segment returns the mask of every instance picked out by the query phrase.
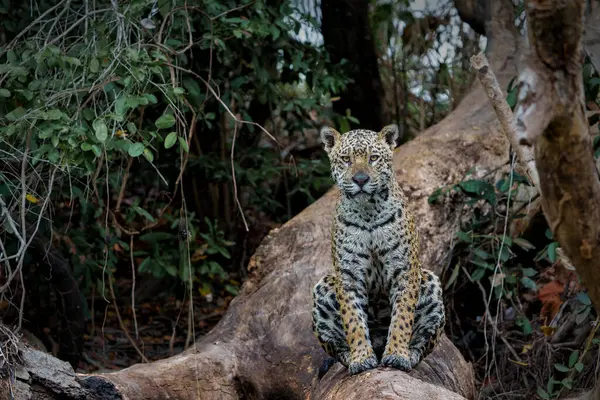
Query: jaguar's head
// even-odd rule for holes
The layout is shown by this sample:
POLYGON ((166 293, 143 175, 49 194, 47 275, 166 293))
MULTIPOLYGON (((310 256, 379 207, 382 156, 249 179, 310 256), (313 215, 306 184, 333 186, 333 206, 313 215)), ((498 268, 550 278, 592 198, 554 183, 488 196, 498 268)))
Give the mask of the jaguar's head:
POLYGON ((398 127, 394 125, 388 125, 379 132, 367 130, 354 130, 341 134, 333 128, 327 127, 322 128, 321 135, 325 150, 329 156, 331 167, 332 177, 344 194, 350 198, 368 198, 379 192, 388 189, 391 182, 394 178, 393 159, 393 153, 398 135, 398 127))

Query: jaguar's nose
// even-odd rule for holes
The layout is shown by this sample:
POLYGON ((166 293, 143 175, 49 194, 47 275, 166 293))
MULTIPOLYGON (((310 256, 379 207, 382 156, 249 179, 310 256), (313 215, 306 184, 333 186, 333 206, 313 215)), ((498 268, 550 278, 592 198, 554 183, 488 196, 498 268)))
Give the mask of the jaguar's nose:
POLYGON ((352 179, 355 183, 361 187, 362 187, 368 182, 370 178, 366 173, 362 172, 357 172, 357 173, 353 175, 352 179))

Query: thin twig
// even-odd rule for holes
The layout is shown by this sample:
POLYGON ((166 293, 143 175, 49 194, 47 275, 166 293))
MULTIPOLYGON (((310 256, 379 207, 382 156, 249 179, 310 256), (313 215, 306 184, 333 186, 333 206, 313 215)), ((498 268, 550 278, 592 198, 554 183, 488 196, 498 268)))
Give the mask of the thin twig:
POLYGON ((120 327, 136 351, 141 358, 145 363, 149 363, 149 361, 146 357, 141 351, 133 339, 130 335, 127 329, 124 324, 117 304, 112 282, 112 277, 109 277, 108 281, 109 285, 109 289, 112 299, 115 311, 120 327))
POLYGON ((131 304, 133 317, 135 336, 136 334, 136 339, 139 339, 135 303, 135 298, 136 276, 136 272, 133 251, 134 244, 133 240, 133 236, 130 236, 130 253, 131 267, 132 277, 131 300, 131 304))
POLYGON ((249 229, 239 198, 237 187, 236 175, 235 171, 234 160, 234 156, 235 146, 237 135, 238 126, 237 122, 234 122, 234 131, 231 148, 231 156, 230 156, 232 172, 232 177, 234 192, 234 197, 242 218, 246 230, 248 233, 249 229))
POLYGON ((133 161, 133 157, 129 157, 128 161, 123 177, 116 204, 115 207, 115 212, 119 212, 124 196, 125 191, 128 179, 131 166, 133 161))
MULTIPOLYGON (((55 28, 59 21, 68 10, 69 10, 70 6, 71 0, 67 0, 67 2, 62 11, 60 11, 56 17, 55 17, 52 25, 48 31, 48 34, 45 41, 44 46, 45 48, 48 44, 48 40, 50 37, 55 28)), ((87 23, 87 18, 86 21, 87 23)))
POLYGON ((85 21, 89 17, 93 15, 100 14, 105 12, 112 11, 112 9, 110 8, 105 8, 103 9, 91 11, 89 12, 74 23, 67 29, 61 34, 54 39, 41 49, 40 52, 43 52, 48 45, 52 45, 68 34, 70 32, 76 28, 81 22, 85 21))
POLYGON ((279 141, 270 133, 263 127, 259 124, 255 122, 251 121, 247 121, 239 119, 221 99, 214 89, 210 86, 206 80, 198 74, 188 69, 181 67, 169 63, 165 63, 175 69, 188 73, 194 76, 203 82, 216 99, 223 107, 232 118, 238 123, 252 125, 257 127, 263 132, 272 140, 281 147, 282 147, 279 141))
POLYGON ((63 0, 58 3, 43 13, 37 18, 33 21, 25 28, 19 32, 7 47, 4 51, 0 52, 0 56, 4 54, 4 52, 14 47, 19 39, 24 35, 35 25, 42 20, 49 14, 60 7, 67 0, 63 0))
POLYGON ((471 64, 477 71, 477 76, 480 82, 487 94, 488 98, 494 109, 504 132, 514 150, 517 154, 519 160, 531 182, 539 189, 539 177, 531 147, 525 146, 519 143, 515 126, 515 118, 512 111, 508 105, 504 94, 493 72, 490 67, 487 59, 483 53, 471 57, 471 64))

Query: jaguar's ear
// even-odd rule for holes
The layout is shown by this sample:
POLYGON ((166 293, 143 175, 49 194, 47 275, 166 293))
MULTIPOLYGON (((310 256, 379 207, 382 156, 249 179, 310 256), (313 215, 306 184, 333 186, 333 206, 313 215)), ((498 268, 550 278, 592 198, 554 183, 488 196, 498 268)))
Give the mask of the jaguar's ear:
POLYGON ((321 129, 320 134, 322 142, 323 142, 325 151, 328 153, 332 150, 334 146, 338 143, 341 138, 341 134, 337 131, 330 127, 326 126, 321 129))
POLYGON ((392 124, 384 127, 379 133, 379 138, 385 142, 393 151, 397 145, 397 141, 399 134, 398 126, 396 124, 392 124))

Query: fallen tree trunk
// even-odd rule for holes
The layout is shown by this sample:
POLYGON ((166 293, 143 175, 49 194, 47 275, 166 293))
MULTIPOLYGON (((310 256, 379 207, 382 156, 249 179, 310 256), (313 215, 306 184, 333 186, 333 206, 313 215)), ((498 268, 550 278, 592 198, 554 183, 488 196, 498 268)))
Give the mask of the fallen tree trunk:
MULTIPOLYGON (((448 338, 444 337, 431 355, 409 374, 390 369, 376 369, 350 378, 338 363, 319 381, 319 368, 327 357, 311 332, 311 289, 318 279, 332 271, 330 255, 330 228, 336 188, 280 228, 271 232, 251 259, 248 280, 218 325, 192 348, 177 356, 148 364, 138 364, 114 373, 91 375, 74 375, 67 365, 41 352, 26 349, 24 365, 13 382, 22 395, 16 399, 40 398, 157 399, 349 399, 377 398, 396 399, 472 399, 475 395, 473 370, 448 338), (60 371, 54 374, 43 373, 48 370, 60 371)), ((469 170, 476 166, 475 177, 480 176, 507 163, 509 159, 509 145, 480 85, 476 82, 470 93, 448 117, 398 149, 395 158, 396 171, 418 223, 424 267, 441 275, 445 269, 461 211, 452 204, 431 206, 426 199, 436 188, 460 181, 469 170)), ((485 23, 489 39, 488 58, 502 86, 517 74, 512 55, 517 54, 520 41, 512 24, 513 7, 509 0, 487 2, 494 19, 485 23)), ((0 386, 0 397, 7 393, 8 385, 0 386)))

